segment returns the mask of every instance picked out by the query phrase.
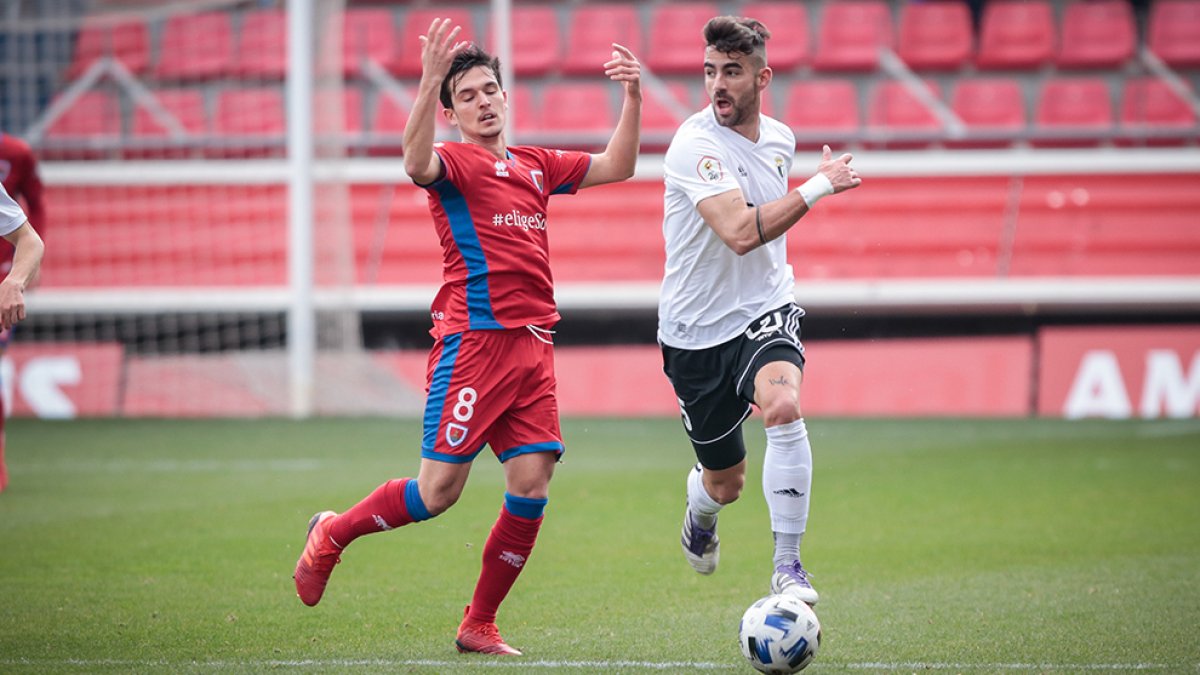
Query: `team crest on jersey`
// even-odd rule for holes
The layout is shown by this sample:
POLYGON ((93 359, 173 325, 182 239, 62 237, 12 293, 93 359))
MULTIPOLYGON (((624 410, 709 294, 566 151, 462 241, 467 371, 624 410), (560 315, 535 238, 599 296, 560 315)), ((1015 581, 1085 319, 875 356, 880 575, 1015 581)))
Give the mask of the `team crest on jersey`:
POLYGON ((700 177, 707 182, 714 182, 723 179, 723 169, 719 160, 709 156, 703 156, 700 160, 697 166, 697 170, 700 177))
POLYGON ((785 174, 784 166, 785 162, 782 156, 776 156, 774 159, 776 169, 781 178, 785 177, 784 172, 785 174))
POLYGON ((497 177, 509 177, 508 169, 508 165, 504 162, 500 160, 497 160, 494 165, 497 177))
POLYGON ((447 425, 445 435, 448 444, 452 447, 457 447, 465 440, 470 430, 465 426, 452 422, 447 425))
POLYGON ((534 169, 529 172, 530 177, 534 185, 535 185, 539 192, 544 193, 544 177, 542 171, 534 169))

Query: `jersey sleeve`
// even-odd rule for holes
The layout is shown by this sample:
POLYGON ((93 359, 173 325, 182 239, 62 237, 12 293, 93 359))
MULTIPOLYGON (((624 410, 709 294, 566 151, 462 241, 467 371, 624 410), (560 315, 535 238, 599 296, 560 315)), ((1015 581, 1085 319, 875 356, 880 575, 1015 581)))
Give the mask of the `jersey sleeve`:
POLYGON ((578 191, 580 184, 586 176, 591 164, 591 155, 586 152, 542 149, 541 153, 545 176, 545 190, 547 195, 566 194, 573 194, 578 191))
POLYGON ((733 175, 724 153, 713 140, 698 134, 678 135, 671 143, 664 160, 665 178, 689 197, 694 205, 706 198, 741 188, 733 175))
POLYGON ((11 233, 16 230, 25 223, 27 219, 25 214, 18 204, 0 184, 0 235, 6 235, 11 233))

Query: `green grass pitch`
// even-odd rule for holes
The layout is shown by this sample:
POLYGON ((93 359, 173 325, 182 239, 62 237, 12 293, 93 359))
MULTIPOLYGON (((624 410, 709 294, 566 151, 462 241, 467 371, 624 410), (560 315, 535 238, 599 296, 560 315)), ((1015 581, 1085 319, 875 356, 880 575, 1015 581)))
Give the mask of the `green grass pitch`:
MULTIPOLYGON (((711 578, 692 573, 678 549, 684 475, 693 458, 677 420, 566 420, 568 452, 557 471, 539 544, 499 617, 502 633, 527 655, 507 661, 455 653, 452 637, 477 576, 481 547, 501 503, 502 473, 488 453, 481 454, 460 504, 435 520, 359 540, 346 552, 321 605, 307 609, 296 599, 290 576, 312 512, 345 508, 387 479, 415 473, 420 425, 415 420, 339 419, 306 421, 12 421, 7 439, 11 486, 0 497, 0 673, 185 672, 751 672, 737 648, 736 627, 744 608, 766 592, 772 549, 759 480, 763 435, 757 420, 746 425, 751 462, 744 498, 721 514, 722 566, 711 578)), ((803 552, 820 593, 824 640, 811 672, 1199 672, 1200 662, 1200 421, 896 420, 809 419, 816 466, 812 510, 803 552)))

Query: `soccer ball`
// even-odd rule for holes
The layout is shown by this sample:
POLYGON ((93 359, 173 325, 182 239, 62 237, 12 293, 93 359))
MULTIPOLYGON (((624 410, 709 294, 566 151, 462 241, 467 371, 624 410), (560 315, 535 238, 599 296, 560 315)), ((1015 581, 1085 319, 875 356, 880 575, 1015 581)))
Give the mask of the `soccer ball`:
POLYGON ((819 647, 821 632, 819 620, 809 605, 790 594, 774 594, 758 600, 745 611, 739 626, 739 640, 742 652, 754 668, 763 673, 776 674, 791 674, 800 671, 813 661, 819 647))

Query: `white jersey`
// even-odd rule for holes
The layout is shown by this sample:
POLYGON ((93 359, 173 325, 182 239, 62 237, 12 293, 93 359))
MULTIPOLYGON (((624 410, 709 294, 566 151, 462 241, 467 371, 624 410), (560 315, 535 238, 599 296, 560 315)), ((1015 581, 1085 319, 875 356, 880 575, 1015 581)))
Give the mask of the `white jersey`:
POLYGON ((25 214, 17 202, 8 194, 0 183, 0 236, 9 234, 18 229, 27 219, 25 214))
POLYGON ((739 257, 703 220, 696 206, 701 200, 740 188, 748 204, 759 205, 785 197, 795 148, 795 136, 787 126, 765 115, 760 117, 760 132, 757 144, 717 123, 710 106, 686 119, 675 135, 665 156, 664 234, 667 258, 659 303, 658 340, 665 345, 683 349, 703 349, 726 342, 744 331, 754 319, 770 310, 794 301, 794 274, 786 258, 786 236, 782 236, 739 257))

